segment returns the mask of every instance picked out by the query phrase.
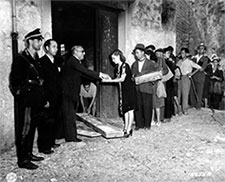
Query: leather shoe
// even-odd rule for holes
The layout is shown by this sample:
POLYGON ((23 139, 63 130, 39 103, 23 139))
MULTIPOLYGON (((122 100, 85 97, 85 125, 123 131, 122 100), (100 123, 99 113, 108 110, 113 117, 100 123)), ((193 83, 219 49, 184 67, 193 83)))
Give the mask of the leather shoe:
POLYGON ((135 127, 134 130, 138 131, 140 128, 141 127, 135 127))
POLYGON ((50 149, 51 150, 46 150, 40 151, 38 152, 46 154, 50 154, 54 153, 54 151, 50 149))
POLYGON ((55 148, 60 147, 60 144, 55 144, 51 147, 55 148))
POLYGON ((34 161, 41 161, 45 159, 42 157, 36 156, 31 153, 32 154, 27 155, 29 156, 29 160, 34 161))
POLYGON ((78 138, 77 138, 73 141, 76 142, 81 142, 82 140, 78 138))
POLYGON ((25 160, 25 161, 18 163, 19 168, 24 168, 29 170, 33 170, 38 168, 38 166, 30 161, 29 160, 25 160))
POLYGON ((66 140, 66 142, 81 142, 82 140, 78 138, 70 140, 66 140))

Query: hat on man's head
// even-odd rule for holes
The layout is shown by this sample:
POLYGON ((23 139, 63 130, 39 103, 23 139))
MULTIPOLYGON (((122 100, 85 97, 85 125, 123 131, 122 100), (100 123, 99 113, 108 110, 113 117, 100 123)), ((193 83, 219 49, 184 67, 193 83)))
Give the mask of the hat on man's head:
POLYGON ((145 54, 150 55, 154 54, 154 52, 152 50, 148 49, 146 49, 145 52, 145 54))
POLYGON ((152 49, 150 50, 154 51, 156 49, 154 45, 151 44, 151 45, 146 46, 146 50, 152 49))
POLYGON ((43 35, 42 37, 41 32, 39 28, 36 29, 30 32, 26 35, 25 36, 25 41, 29 40, 30 39, 43 39, 43 35))
POLYGON ((171 46, 169 46, 165 49, 167 49, 167 51, 173 52, 174 50, 175 49, 171 46))
POLYGON ((216 55, 218 54, 213 54, 211 58, 212 62, 215 60, 220 61, 220 58, 216 55))
POLYGON ((199 49, 200 47, 204 47, 205 51, 207 48, 204 44, 205 43, 200 43, 200 45, 196 48, 199 49))
POLYGON ((133 51, 134 54, 135 50, 140 49, 138 50, 145 51, 145 47, 144 44, 140 44, 140 43, 136 45, 133 51))
POLYGON ((155 53, 158 52, 164 53, 165 50, 161 48, 157 48, 159 49, 155 50, 155 53))

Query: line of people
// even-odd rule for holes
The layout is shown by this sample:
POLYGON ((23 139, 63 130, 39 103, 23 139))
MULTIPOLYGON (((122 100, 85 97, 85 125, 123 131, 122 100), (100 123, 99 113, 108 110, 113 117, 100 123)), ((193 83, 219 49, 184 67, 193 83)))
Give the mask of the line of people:
MULTIPOLYGON (((218 91, 219 86, 215 83, 224 81, 223 75, 218 67, 219 58, 214 56, 212 65, 205 53, 206 48, 203 44, 199 46, 197 55, 191 59, 188 48, 182 48, 179 56, 174 56, 173 51, 173 47, 170 46, 164 49, 157 49, 152 45, 146 47, 142 44, 137 44, 132 53, 134 55, 135 61, 130 68, 122 51, 118 49, 114 50, 110 56, 112 62, 116 67, 116 76, 113 80, 108 74, 87 69, 82 63, 85 55, 85 49, 80 45, 73 46, 71 50, 71 56, 63 62, 62 66, 57 65, 56 56, 58 50, 58 46, 56 41, 52 39, 46 40, 42 46, 46 54, 39 59, 38 52, 41 48, 43 39, 39 28, 33 31, 28 33, 25 37, 25 49, 13 60, 10 75, 10 89, 14 97, 15 125, 15 140, 18 163, 19 168, 36 169, 39 167, 31 161, 40 161, 45 159, 33 154, 33 145, 36 128, 38 135, 37 142, 38 152, 46 154, 52 154, 59 145, 55 143, 56 139, 65 138, 65 142, 81 142, 81 139, 77 138, 76 116, 77 106, 82 96, 80 90, 83 76, 92 81, 99 80, 103 82, 118 82, 120 90, 119 95, 120 99, 119 106, 120 113, 124 118, 124 136, 127 137, 131 136, 133 132, 132 125, 135 120, 136 131, 143 128, 150 129, 153 124, 161 125, 161 121, 170 121, 173 115, 182 113, 187 115, 189 100, 190 98, 190 105, 200 109, 202 105, 202 99, 207 97, 203 93, 203 88, 207 86, 207 75, 210 81, 208 83, 214 83, 208 85, 211 98, 209 104, 215 108, 221 97, 222 93, 218 91), (161 74, 149 81, 138 84, 135 79, 147 74, 156 72, 161 74), (217 97, 216 94, 215 88, 217 88, 217 97)), ((90 107, 86 108, 82 105, 84 110, 90 113, 90 107)), ((92 99, 91 106, 94 104, 94 99, 92 99)), ((86 85, 83 91, 87 91, 86 85)), ((91 111, 95 114, 95 109, 91 111)))
POLYGON ((150 45, 146 47, 142 44, 137 44, 132 53, 134 55, 135 61, 130 67, 127 63, 122 51, 118 50, 113 51, 111 55, 112 62, 116 65, 116 78, 111 80, 103 80, 103 82, 119 82, 120 92, 119 96, 120 98, 120 110, 124 118, 124 136, 129 137, 132 133, 132 124, 135 120, 135 131, 143 128, 150 129, 152 125, 161 125, 161 122, 169 122, 174 115, 188 114, 188 108, 195 107, 198 111, 203 106, 218 109, 224 93, 224 88, 222 87, 224 79, 222 70, 218 67, 220 59, 217 55, 212 55, 212 62, 206 54, 206 46, 202 44, 199 45, 197 49, 198 53, 194 56, 190 55, 188 48, 182 47, 177 57, 173 53, 173 47, 169 46, 163 49, 160 48, 156 50, 154 45, 150 45), (163 77, 139 84, 135 83, 135 78, 152 73, 160 71, 163 77))

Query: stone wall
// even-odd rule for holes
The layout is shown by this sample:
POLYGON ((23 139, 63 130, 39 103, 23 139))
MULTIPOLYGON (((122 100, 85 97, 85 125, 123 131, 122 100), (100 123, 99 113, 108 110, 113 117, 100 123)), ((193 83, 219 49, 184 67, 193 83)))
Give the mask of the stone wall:
POLYGON ((137 43, 142 43, 146 45, 146 46, 152 44, 156 46, 156 48, 163 48, 169 45, 176 47, 175 42, 176 39, 174 22, 175 18, 174 11, 171 11, 171 9, 166 9, 168 10, 166 15, 162 13, 165 12, 165 8, 164 4, 173 4, 169 7, 175 6, 174 1, 164 0, 136 0, 129 8, 127 14, 127 23, 126 46, 126 53, 128 60, 130 64, 134 61, 133 55, 131 53, 137 43), (168 19, 165 19, 166 16, 168 19))
MULTIPOLYGON (((0 0, 1 5, 0 8, 0 42, 1 40, 0 49, 0 78, 1 82, 0 93, 0 146, 0 153, 13 145, 14 141, 14 133, 13 98, 10 93, 8 87, 8 77, 12 61, 12 41, 11 37, 12 29, 12 0, 0 0)), ((16 21, 18 36, 18 50, 20 51, 24 49, 24 44, 23 39, 25 34, 30 31, 36 28, 41 28, 46 39, 51 37, 51 12, 50 1, 42 0, 16 0, 16 5, 17 21, 16 21)))
POLYGON ((182 0, 177 0, 176 3, 176 51, 178 54, 182 46, 183 47, 189 47, 190 31, 191 30, 190 27, 191 23, 190 22, 190 9, 189 5, 186 1, 182 0))
POLYGON ((214 53, 216 53, 223 58, 222 62, 225 66, 225 36, 224 32, 225 26, 225 0, 192 0, 190 1, 189 1, 193 14, 193 19, 196 23, 197 27, 199 31, 199 40, 207 45, 208 49, 208 55, 210 56, 214 53))
POLYGON ((1 0, 0 3, 1 3, 0 10, 0 43, 0 77, 1 84, 0 89, 0 149, 1 151, 9 146, 14 140, 13 114, 13 99, 9 91, 8 86, 8 77, 10 69, 11 62, 12 60, 11 41, 12 21, 11 16, 12 18, 11 11, 11 4, 9 0, 1 0))

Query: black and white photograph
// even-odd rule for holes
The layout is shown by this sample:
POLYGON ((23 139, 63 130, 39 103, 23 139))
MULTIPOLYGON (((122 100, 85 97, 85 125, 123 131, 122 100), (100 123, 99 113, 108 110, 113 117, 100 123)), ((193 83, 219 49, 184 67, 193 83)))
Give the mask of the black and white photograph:
POLYGON ((0 82, 0 182, 225 182, 225 176, 225 0, 0 0, 0 82))

